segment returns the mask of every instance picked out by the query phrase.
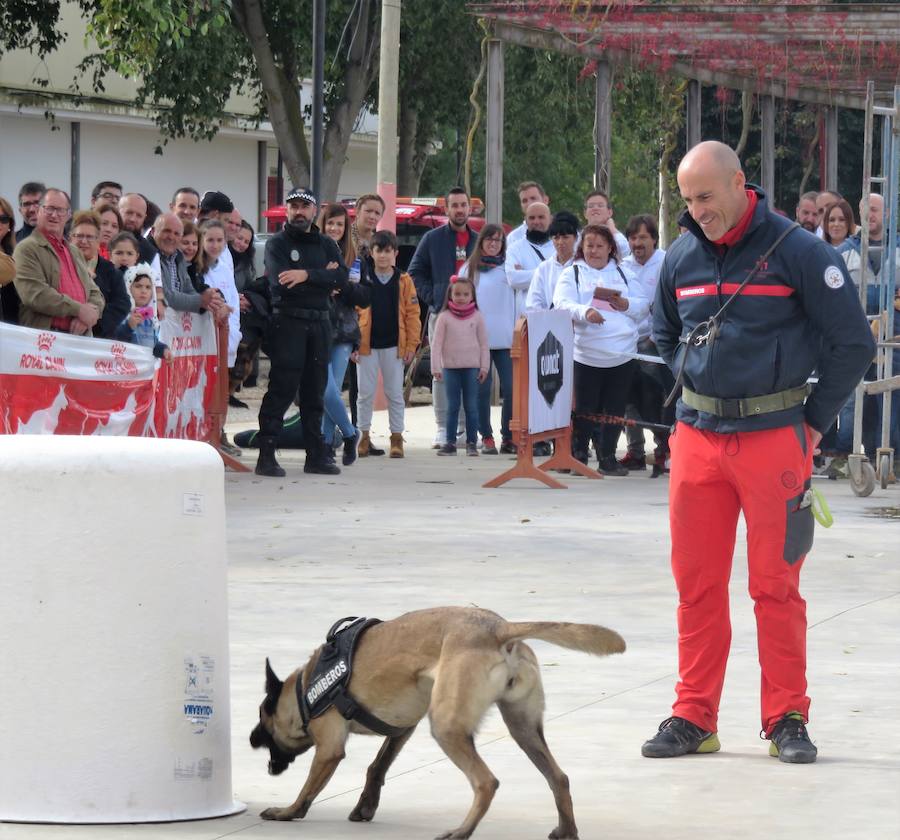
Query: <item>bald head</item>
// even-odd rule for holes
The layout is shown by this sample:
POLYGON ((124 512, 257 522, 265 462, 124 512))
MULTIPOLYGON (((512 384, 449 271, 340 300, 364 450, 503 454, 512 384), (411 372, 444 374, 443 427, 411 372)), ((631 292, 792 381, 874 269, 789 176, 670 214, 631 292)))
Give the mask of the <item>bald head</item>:
POLYGON ((690 149, 680 163, 678 171, 679 177, 683 170, 689 170, 696 167, 713 168, 720 172, 730 175, 743 170, 739 158, 732 148, 718 141, 703 141, 690 149))
POLYGON ((525 217, 525 221, 527 230, 531 230, 545 232, 549 229, 551 218, 550 210, 547 204, 542 202, 533 202, 526 208, 525 217))
MULTIPOLYGON (((884 199, 880 194, 874 193, 869 194, 869 205, 868 214, 866 221, 868 228, 870 241, 880 242, 884 234, 884 199)), ((864 210, 864 202, 861 198, 860 203, 860 217, 863 218, 864 210)))
POLYGON ((687 206, 688 212, 701 228, 706 238, 712 241, 718 240, 737 224, 747 207, 746 182, 738 156, 729 146, 717 141, 705 141, 695 146, 686 154, 678 168, 677 178, 681 194, 687 206))

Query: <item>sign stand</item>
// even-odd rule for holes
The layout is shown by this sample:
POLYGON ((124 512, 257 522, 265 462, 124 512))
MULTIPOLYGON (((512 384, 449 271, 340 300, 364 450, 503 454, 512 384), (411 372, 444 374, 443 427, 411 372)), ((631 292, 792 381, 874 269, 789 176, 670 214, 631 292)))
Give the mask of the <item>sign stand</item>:
POLYGON ((215 397, 209 410, 210 422, 210 438, 208 442, 218 453, 226 467, 237 472, 251 472, 250 468, 239 460, 223 451, 221 447, 221 438, 227 413, 229 389, 228 366, 228 323, 217 324, 216 332, 218 356, 215 397))
POLYGON ((570 421, 567 426, 535 433, 529 433, 529 369, 530 361, 527 319, 523 317, 519 319, 515 329, 512 348, 510 353, 513 366, 513 407, 510 428, 517 451, 516 464, 510 469, 484 484, 484 488, 496 488, 516 478, 528 478, 536 480, 553 489, 565 489, 566 485, 547 474, 547 470, 567 470, 592 479, 601 479, 601 475, 573 457, 571 453, 572 426, 570 421), (554 440, 554 453, 552 457, 540 465, 535 465, 532 452, 534 443, 554 440))

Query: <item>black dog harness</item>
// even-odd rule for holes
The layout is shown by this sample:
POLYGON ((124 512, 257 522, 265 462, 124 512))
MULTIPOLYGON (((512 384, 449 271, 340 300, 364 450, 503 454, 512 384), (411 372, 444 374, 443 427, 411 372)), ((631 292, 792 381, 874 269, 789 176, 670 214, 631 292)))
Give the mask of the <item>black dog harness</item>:
POLYGON ((323 646, 304 689, 302 677, 296 681, 296 692, 305 730, 310 720, 321 715, 334 706, 346 720, 354 720, 371 731, 389 737, 396 737, 407 732, 408 728, 389 725, 358 704, 347 689, 351 677, 353 653, 361 635, 370 627, 381 622, 377 619, 346 617, 336 622, 329 630, 323 646))

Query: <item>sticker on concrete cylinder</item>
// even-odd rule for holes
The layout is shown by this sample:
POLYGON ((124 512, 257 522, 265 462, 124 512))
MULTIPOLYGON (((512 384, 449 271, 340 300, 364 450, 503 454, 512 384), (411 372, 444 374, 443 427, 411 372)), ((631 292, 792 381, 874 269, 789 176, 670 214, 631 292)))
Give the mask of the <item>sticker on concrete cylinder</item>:
POLYGON ((184 657, 184 666, 185 680, 182 705, 184 717, 191 727, 193 734, 201 735, 205 733, 214 712, 214 690, 215 660, 212 656, 202 655, 196 656, 189 654, 184 657))
POLYGON ((211 779, 213 774, 213 762, 211 758, 205 757, 198 760, 189 760, 176 758, 173 770, 173 779, 176 781, 193 781, 194 779, 207 780, 211 779))
POLYGON ((203 507, 203 503, 204 499, 202 494, 198 493, 183 493, 183 515, 203 516, 204 512, 203 507))

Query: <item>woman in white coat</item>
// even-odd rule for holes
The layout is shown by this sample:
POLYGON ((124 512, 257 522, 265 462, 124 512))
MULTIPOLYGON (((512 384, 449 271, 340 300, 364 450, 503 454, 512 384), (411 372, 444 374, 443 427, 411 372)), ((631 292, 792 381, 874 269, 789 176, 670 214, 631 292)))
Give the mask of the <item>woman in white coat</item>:
POLYGON ((628 269, 619 264, 616 241, 611 231, 605 225, 588 225, 583 231, 573 264, 560 274, 554 293, 554 307, 568 311, 574 320, 574 367, 575 417, 572 454, 587 464, 588 442, 593 440, 598 456, 600 473, 612 476, 625 476, 629 471, 617 463, 615 453, 622 426, 613 424, 599 425, 581 414, 605 414, 619 416, 624 414, 631 381, 637 364, 631 356, 637 349, 638 325, 648 312, 650 302, 640 296, 638 284, 628 269))

